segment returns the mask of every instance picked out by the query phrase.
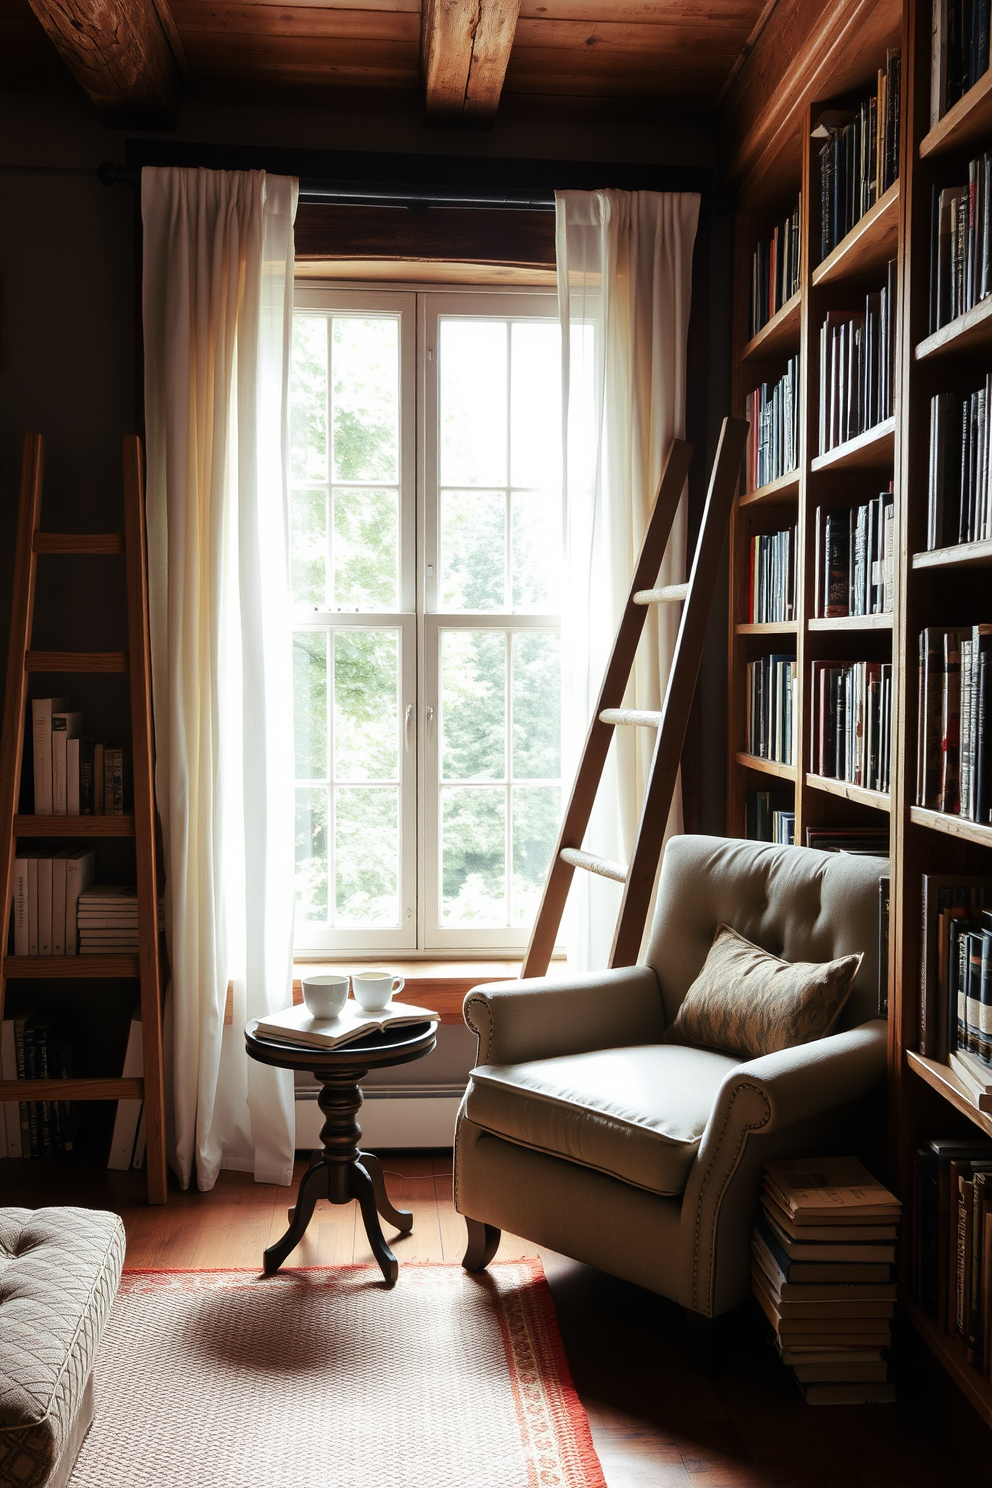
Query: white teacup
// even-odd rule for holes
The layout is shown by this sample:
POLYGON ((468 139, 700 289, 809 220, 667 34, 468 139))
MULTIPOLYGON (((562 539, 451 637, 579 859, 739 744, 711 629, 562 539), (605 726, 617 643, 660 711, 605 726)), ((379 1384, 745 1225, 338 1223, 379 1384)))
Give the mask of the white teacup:
POLYGON ((349 981, 348 976, 332 975, 318 975, 301 979, 304 1003, 313 1017, 320 1019, 335 1019, 343 1011, 348 997, 349 981))
POLYGON ((367 1011, 382 1011, 389 1003, 395 993, 402 990, 405 984, 404 978, 382 970, 352 973, 352 983, 355 999, 367 1011))

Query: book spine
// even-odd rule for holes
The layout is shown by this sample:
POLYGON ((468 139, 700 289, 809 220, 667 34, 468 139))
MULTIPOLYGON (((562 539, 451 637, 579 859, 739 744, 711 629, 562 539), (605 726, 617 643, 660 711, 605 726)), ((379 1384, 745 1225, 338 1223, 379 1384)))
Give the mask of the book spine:
POLYGON ((13 903, 13 955, 18 956, 30 955, 29 942, 28 895, 28 860, 24 855, 17 855, 14 862, 13 903))
POLYGON ((32 699, 32 729, 34 784, 34 811, 36 815, 53 815, 52 764, 52 699, 32 699))
POLYGON ((45 856, 37 860, 38 882, 38 955, 50 957, 53 953, 53 936, 52 915, 53 905, 52 884, 53 874, 51 857, 45 856))
POLYGON ((94 741, 90 738, 82 738, 79 742, 79 815, 93 815, 95 811, 94 770, 94 741))

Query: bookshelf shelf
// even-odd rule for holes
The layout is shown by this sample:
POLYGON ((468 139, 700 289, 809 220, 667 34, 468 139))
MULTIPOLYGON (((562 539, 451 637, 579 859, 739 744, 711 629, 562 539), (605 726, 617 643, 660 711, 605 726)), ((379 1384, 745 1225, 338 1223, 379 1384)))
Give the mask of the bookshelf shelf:
POLYGON ((740 359, 745 362, 756 362, 777 357, 783 353, 798 349, 800 336, 802 294, 800 290, 788 300, 748 343, 740 359))
POLYGON ((992 847, 992 826, 974 822, 959 816, 913 805, 910 809, 910 819, 914 825, 922 826, 960 839, 986 847, 992 847))
POLYGON ((0 1081, 0 1101, 21 1100, 27 1095, 36 1100, 52 1099, 99 1100, 142 1099, 144 1095, 144 1082, 142 1078, 93 1078, 0 1081))
POLYGON ((992 1383, 984 1379, 968 1363, 963 1345, 940 1329, 937 1324, 910 1299, 906 1298, 903 1302, 909 1320, 938 1358, 986 1424, 992 1426, 992 1383))
POLYGON ((32 673, 127 673, 129 669, 128 652, 28 651, 25 658, 25 670, 32 673))
POLYGON ((47 838, 60 837, 72 838, 83 837, 108 837, 113 836, 134 837, 134 818, 132 813, 122 815, 66 816, 47 816, 19 815, 14 818, 14 832, 17 837, 47 838))
POLYGON ((992 541, 987 540, 955 545, 939 549, 915 553, 912 557, 912 567, 916 570, 966 568, 985 568, 992 567, 992 541))
POLYGON ((796 767, 776 761, 759 757, 746 752, 738 752, 735 756, 735 762, 740 766, 760 773, 795 782, 797 778, 796 767))
POLYGON ((920 159, 962 149, 985 140, 992 129, 992 72, 986 72, 961 99, 954 104, 920 142, 919 151, 920 159))
POLYGON ((865 274, 881 267, 896 255, 898 247, 900 186, 897 180, 812 273, 811 282, 814 287, 865 274))
POLYGON ((889 466, 893 460, 895 437, 895 418, 891 417, 864 433, 814 458, 811 463, 813 473, 843 469, 874 469, 889 466))
POLYGON ((738 499, 738 505, 742 508, 760 504, 776 504, 789 499, 794 499, 798 496, 800 481, 800 471, 795 470, 753 491, 741 495, 738 499))
POLYGON ((949 1066, 907 1049, 906 1054, 908 1066, 933 1089, 941 1095, 962 1114, 967 1117, 987 1135, 992 1136, 992 1116, 979 1110, 962 1084, 949 1066))
POLYGON ((971 309, 931 334, 917 344, 915 351, 916 361, 924 361, 953 353, 992 348, 992 296, 988 296, 971 309))
POLYGON ((66 978, 135 978, 139 976, 139 957, 135 955, 78 955, 65 957, 45 956, 4 956, 3 961, 3 974, 8 979, 26 978, 33 979, 66 978))
POLYGON ((867 789, 848 782, 809 772, 806 776, 806 784, 810 788, 888 813, 892 810, 890 794, 867 789))
POLYGON ((748 622, 737 624, 734 632, 739 635, 759 635, 796 634, 798 630, 798 621, 784 621, 782 622, 748 622))
POLYGON ((889 613, 878 614, 808 619, 808 630, 817 632, 852 631, 891 631, 893 627, 893 616, 889 613))

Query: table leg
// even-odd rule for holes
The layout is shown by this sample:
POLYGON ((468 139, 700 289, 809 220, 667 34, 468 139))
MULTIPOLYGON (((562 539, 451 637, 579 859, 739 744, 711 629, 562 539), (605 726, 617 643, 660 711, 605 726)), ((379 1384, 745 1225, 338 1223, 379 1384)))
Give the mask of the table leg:
POLYGON ((409 1233, 413 1227, 413 1212, 397 1210, 390 1202, 387 1195, 381 1166, 377 1157, 369 1152, 360 1151, 358 1155, 359 1161, 368 1174, 372 1184, 376 1208, 380 1216, 404 1234, 409 1233))
POLYGON ((356 1161, 351 1167, 349 1172, 351 1192, 359 1202, 367 1236, 375 1258, 379 1265, 388 1290, 395 1286, 398 1276, 398 1263, 383 1236, 378 1217, 375 1190, 372 1178, 361 1162, 356 1161))
POLYGON ((287 1231, 280 1239, 264 1251, 264 1270, 267 1275, 273 1274, 302 1239, 319 1199, 328 1197, 328 1168, 323 1164, 319 1166, 312 1166, 302 1178, 297 1196, 295 1207, 289 1211, 291 1222, 287 1231))

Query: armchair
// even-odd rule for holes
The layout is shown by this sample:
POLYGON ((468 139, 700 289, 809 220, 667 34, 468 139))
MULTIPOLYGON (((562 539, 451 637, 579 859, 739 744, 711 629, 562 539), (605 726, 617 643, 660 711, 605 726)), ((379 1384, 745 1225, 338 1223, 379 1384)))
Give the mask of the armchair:
POLYGON ((685 1307, 692 1335, 705 1346, 709 1322, 750 1296, 750 1239, 763 1165, 769 1159, 843 1151, 857 1127, 859 1104, 885 1079, 886 1024, 876 1018, 880 860, 703 836, 680 836, 668 841, 661 870, 656 911, 645 964, 602 972, 486 985, 467 994, 464 1017, 479 1039, 479 1054, 455 1126, 454 1201, 469 1226, 465 1268, 479 1270, 493 1258, 503 1228, 657 1292, 685 1307), (860 951, 864 959, 835 1033, 812 1043, 752 1059, 659 1042, 703 964, 720 922, 785 960, 825 961, 860 951))

